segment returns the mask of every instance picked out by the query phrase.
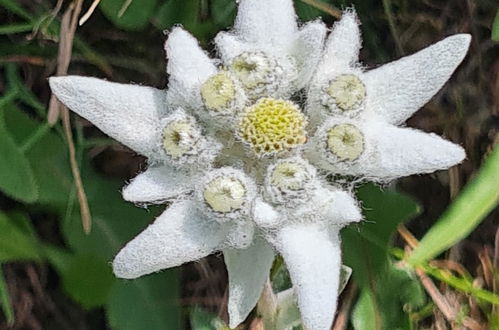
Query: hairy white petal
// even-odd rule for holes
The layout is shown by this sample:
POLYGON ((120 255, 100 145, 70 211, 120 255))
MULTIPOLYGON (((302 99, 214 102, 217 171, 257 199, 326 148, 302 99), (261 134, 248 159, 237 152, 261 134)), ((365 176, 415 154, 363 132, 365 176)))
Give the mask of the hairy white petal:
POLYGON ((355 11, 349 10, 344 12, 340 21, 334 24, 332 31, 326 43, 324 56, 318 72, 320 74, 326 74, 332 71, 340 70, 350 66, 355 66, 358 60, 360 48, 361 48, 361 39, 359 25, 355 11))
POLYGON ((166 91, 144 86, 120 84, 94 78, 75 76, 66 76, 64 77, 51 77, 49 81, 52 91, 60 101, 73 111, 91 122, 106 134, 129 147, 135 151, 148 157, 154 156, 155 148, 160 135, 158 124, 159 120, 167 111, 166 91))
POLYGON ((236 35, 231 32, 219 32, 214 40, 217 50, 222 61, 225 65, 229 65, 232 59, 244 52, 254 50, 254 47, 243 42, 236 35))
POLYGON ((345 191, 335 188, 327 189, 322 188, 317 194, 326 194, 331 196, 331 202, 327 205, 326 212, 326 216, 329 220, 329 223, 342 226, 354 222, 358 222, 362 220, 362 216, 361 211, 355 198, 349 193, 345 191))
POLYGON ((292 40, 293 36, 297 29, 296 16, 294 9, 292 0, 239 0, 238 12, 234 27, 236 33, 244 42, 271 45, 280 45, 285 44, 292 40))
POLYGON ((169 78, 168 93, 169 101, 175 106, 181 106, 195 109, 202 106, 202 102, 199 90, 202 83, 217 72, 216 66, 204 50, 200 48, 197 40, 190 34, 181 28, 177 27, 171 31, 165 44, 165 48, 168 60, 167 72, 170 76, 169 78))
POLYGON ((289 271, 294 290, 297 296, 298 305, 302 316, 303 323, 306 329, 323 330, 329 330, 333 321, 336 308, 341 264, 340 241, 337 229, 330 233, 326 228, 309 224, 293 225, 281 229, 276 235, 276 247, 283 257, 289 271))
POLYGON ((259 226, 263 228, 272 228, 277 226, 282 218, 280 214, 270 205, 265 202, 260 198, 257 198, 254 203, 253 218, 254 222, 259 226))
POLYGON ((262 239, 258 238, 247 249, 227 249, 223 250, 224 258, 228 272, 229 280, 229 301, 228 299, 229 324, 231 328, 236 328, 239 324, 245 320, 248 315, 255 306, 262 292, 265 282, 269 276, 270 269, 274 258, 274 253, 270 245, 262 239))
POLYGON ((457 67, 463 60, 467 52, 471 38, 469 34, 459 34, 447 38, 414 54, 367 72, 364 77, 368 90, 368 106, 376 111, 391 123, 398 124, 403 122, 432 98, 450 77, 457 67))
POLYGON ((200 259, 220 249, 226 235, 226 229, 215 222, 211 221, 197 212, 191 201, 186 200, 173 203, 169 208, 141 233, 124 247, 113 260, 113 270, 116 277, 131 279, 167 268, 178 266, 184 263, 200 259))
POLYGON ((458 145, 448 141, 433 133, 427 133, 417 130, 409 128, 399 128, 389 125, 372 130, 368 138, 372 139, 371 144, 376 148, 373 159, 369 162, 364 163, 365 168, 359 168, 363 175, 374 179, 389 180, 400 177, 416 174, 431 173, 438 170, 446 169, 460 163, 466 156, 465 151, 458 145))
POLYGON ((134 178, 130 184, 123 189, 123 198, 128 201, 138 203, 161 203, 193 190, 193 185, 192 178, 186 173, 167 166, 158 166, 156 167, 150 167, 145 171, 134 178))
POLYGON ((314 21, 303 26, 298 33, 295 41, 292 45, 291 54, 296 60, 299 72, 298 73, 298 78, 296 84, 296 88, 299 89, 303 88, 308 84, 314 73, 323 51, 324 40, 326 35, 327 29, 323 22, 319 21, 314 21))

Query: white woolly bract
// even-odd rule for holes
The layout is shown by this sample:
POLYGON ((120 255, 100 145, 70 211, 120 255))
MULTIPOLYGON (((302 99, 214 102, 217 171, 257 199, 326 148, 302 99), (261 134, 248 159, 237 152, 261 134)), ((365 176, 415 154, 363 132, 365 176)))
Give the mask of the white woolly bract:
POLYGON ((167 111, 166 92, 150 87, 120 84, 94 78, 75 76, 67 76, 65 77, 50 77, 49 81, 51 89, 58 99, 70 109, 91 122, 106 134, 148 158, 156 158, 156 144, 161 135, 158 124, 159 120, 167 111))
POLYGON ((308 202, 302 204, 295 208, 281 206, 276 208, 286 219, 282 224, 313 224, 328 228, 331 226, 342 227, 353 222, 359 222, 362 218, 361 211, 355 198, 349 193, 338 188, 332 187, 321 187, 316 189, 308 202))
POLYGON ((268 278, 274 258, 274 254, 273 250, 264 239, 258 238, 246 249, 227 249, 223 250, 224 258, 228 273, 229 281, 229 295, 228 302, 229 324, 231 328, 235 328, 244 321, 256 304, 262 292, 264 285, 268 278))
POLYGON ((340 240, 338 230, 329 230, 317 225, 309 224, 293 224, 280 229, 275 235, 276 247, 283 258, 289 271, 302 317, 303 324, 306 329, 323 330, 329 330, 332 324, 336 307, 341 263, 340 240))
POLYGON ((284 215, 280 214, 275 208, 261 199, 262 198, 257 198, 254 203, 253 216, 253 220, 259 228, 267 229, 271 229, 278 228, 282 221, 286 220, 284 215))
POLYGON ((383 116, 387 122, 395 124, 403 123, 416 111, 428 102, 442 87, 465 57, 469 47, 471 36, 467 34, 459 34, 447 38, 416 53, 367 72, 364 78, 369 89, 368 94, 368 107, 383 116))
POLYGON ((251 43, 265 44, 269 47, 274 47, 287 42, 292 39, 298 28, 296 20, 297 20, 292 0, 240 0, 239 3, 238 13, 235 21, 234 28, 235 32, 244 42, 251 43))
POLYGON ((203 107, 201 96, 199 91, 201 83, 217 72, 217 69, 214 63, 199 45, 197 40, 190 34, 181 28, 177 27, 171 31, 165 44, 165 48, 168 60, 167 73, 169 74, 168 97, 169 102, 172 106, 195 110, 203 107))
POLYGON ((359 24, 355 10, 348 10, 343 12, 341 20, 335 23, 325 45, 325 49, 323 58, 318 68, 318 74, 322 74, 329 75, 331 71, 341 70, 346 67, 356 67, 361 47, 361 41, 359 24))
POLYGON ((131 241, 118 253, 113 262, 113 271, 117 277, 131 279, 167 268, 173 267, 202 258, 222 248, 229 228, 222 226, 204 216, 194 207, 191 201, 186 200, 173 203, 169 208, 141 233, 131 241))
POLYGON ((122 193, 125 200, 136 203, 149 203, 160 204, 173 199, 180 195, 188 193, 194 189, 194 184, 192 176, 188 173, 165 165, 163 166, 152 166, 142 173, 138 175, 123 189, 122 193))

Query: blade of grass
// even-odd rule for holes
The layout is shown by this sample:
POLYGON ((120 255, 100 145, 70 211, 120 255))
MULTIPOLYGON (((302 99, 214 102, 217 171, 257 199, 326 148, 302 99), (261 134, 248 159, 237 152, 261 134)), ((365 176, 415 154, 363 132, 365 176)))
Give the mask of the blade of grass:
POLYGON ((392 7, 391 0, 383 0, 383 5, 384 11, 388 21, 390 32, 391 33, 397 48, 399 55, 404 55, 405 53, 401 43, 393 15, 392 11, 392 7))
POLYGON ((467 236, 486 216, 490 211, 498 205, 499 201, 499 191, 497 179, 499 171, 499 147, 496 147, 485 162, 475 179, 467 185, 441 217, 425 236, 409 258, 408 262, 413 265, 418 265, 433 258, 467 236))
POLYGON ((9 295, 2 268, 0 263, 0 301, 2 308, 4 314, 7 321, 8 326, 12 326, 14 324, 15 318, 14 313, 11 302, 10 295, 9 295))
POLYGON ((21 6, 16 2, 18 1, 8 0, 0 0, 0 6, 3 7, 11 12, 24 19, 29 21, 33 21, 33 16, 21 6))
POLYGON ((0 26, 0 35, 5 35, 19 33, 32 31, 33 27, 34 26, 30 23, 18 23, 20 24, 16 24, 6 25, 0 26))
MULTIPOLYGON (((458 277, 452 274, 448 271, 431 266, 423 262, 414 267, 414 268, 418 267, 428 274, 442 282, 462 292, 470 294, 479 299, 499 306, 499 295, 493 293, 493 292, 475 287, 472 282, 464 278, 458 277)), ((397 248, 390 248, 390 254, 401 260, 405 260, 406 256, 404 250, 397 248)), ((410 266, 412 265, 408 264, 406 265, 410 266)))

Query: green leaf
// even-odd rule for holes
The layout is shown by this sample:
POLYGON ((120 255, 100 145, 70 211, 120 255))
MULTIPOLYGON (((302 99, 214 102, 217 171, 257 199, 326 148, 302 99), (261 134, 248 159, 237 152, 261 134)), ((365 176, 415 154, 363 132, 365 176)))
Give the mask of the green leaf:
POLYGON ((92 255, 77 255, 71 258, 66 271, 61 273, 63 281, 63 286, 68 295, 87 309, 99 307, 105 304, 109 296, 110 290, 115 280, 109 263, 99 257, 92 255))
POLYGON ((0 189, 6 194, 15 199, 28 203, 32 203, 36 201, 38 197, 38 188, 35 177, 29 162, 7 130, 4 123, 3 112, 0 115, 0 155, 3 155, 0 158, 0 189))
POLYGON ((2 268, 0 263, 0 303, 8 326, 12 326, 14 324, 15 318, 15 317, 8 289, 3 273, 2 268))
POLYGON ((107 18, 120 29, 132 31, 136 31, 144 29, 155 12, 157 0, 131 0, 131 2, 124 12, 121 12, 128 0, 106 0, 100 2, 99 7, 107 18))
POLYGON ((110 298, 107 307, 107 317, 110 325, 113 329, 128 330, 141 330, 145 329, 149 330, 182 329, 180 321, 180 308, 178 303, 179 293, 179 278, 177 270, 169 270, 156 274, 150 275, 130 281, 121 280, 116 282, 112 289, 110 298))
POLYGON ((379 274, 375 283, 370 287, 364 287, 361 292, 361 295, 354 309, 352 320, 356 330, 371 329, 410 329, 410 319, 407 311, 417 310, 425 304, 426 300, 425 292, 418 281, 413 274, 404 269, 400 269, 391 265, 386 268, 384 272, 379 274))
POLYGON ((360 188, 357 195, 362 202, 363 213, 365 217, 365 221, 358 225, 353 225, 347 228, 342 231, 344 263, 353 269, 353 278, 362 286, 370 286, 380 272, 386 267, 388 260, 388 244, 396 228, 399 224, 409 220, 420 212, 419 206, 408 196, 389 190, 384 191, 371 183, 360 188))
POLYGON ((491 36, 492 40, 497 41, 499 42, 499 9, 498 9, 493 23, 492 26, 492 32, 491 36))
POLYGON ((367 288, 362 290, 361 294, 353 310, 352 319, 353 326, 355 330, 367 330, 380 329, 379 325, 375 326, 378 322, 376 318, 376 312, 374 304, 374 298, 371 290, 367 288))
POLYGON ((499 146, 496 146, 485 162, 478 174, 470 183, 468 183, 454 201, 423 238, 418 246, 413 252, 408 261, 414 265, 420 264, 435 257, 471 233, 489 213, 492 210, 498 205, 499 201, 498 175, 499 171, 499 146))
POLYGON ((24 225, 21 226, 16 222, 21 221, 29 221, 26 218, 23 220, 19 218, 13 220, 4 213, 0 213, 0 263, 4 262, 26 260, 41 260, 38 243, 35 237, 33 237, 28 231, 27 233, 24 225))
MULTIPOLYGON (((73 181, 69 165, 69 161, 67 155, 67 147, 59 136, 52 129, 39 138, 26 153, 26 156, 36 177, 39 194, 37 203, 54 207, 61 212, 65 212, 70 194, 73 188, 73 181)), ((42 124, 32 119, 18 108, 11 104, 4 113, 6 127, 11 135, 18 145, 23 145, 42 124)))
POLYGON ((191 309, 190 316, 190 322, 192 330, 220 330, 224 329, 229 330, 229 327, 217 316, 208 312, 197 306, 191 309))

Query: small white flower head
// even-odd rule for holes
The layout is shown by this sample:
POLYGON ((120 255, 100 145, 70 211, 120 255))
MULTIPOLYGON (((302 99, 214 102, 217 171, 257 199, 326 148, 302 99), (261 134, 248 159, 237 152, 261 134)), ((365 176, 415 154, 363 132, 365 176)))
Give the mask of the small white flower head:
POLYGON ((293 158, 282 159, 268 167, 264 186, 267 197, 272 203, 289 207, 293 207, 299 204, 307 202, 312 195, 318 184, 316 176, 316 169, 301 157, 291 157, 293 158))
POLYGON ((227 167, 207 172, 206 177, 197 188, 197 199, 201 210, 216 221, 220 222, 233 221, 242 221, 248 217, 254 199, 256 195, 256 187, 252 180, 242 171, 232 168, 227 167))
POLYGON ((254 101, 262 97, 272 97, 289 96, 280 91, 285 90, 296 74, 293 63, 291 63, 292 59, 288 58, 287 60, 278 59, 269 54, 259 51, 244 52, 232 59, 229 65, 229 69, 241 83, 245 90, 250 100, 254 101))
POLYGON ((171 164, 179 166, 189 164, 203 166, 209 165, 213 160, 221 147, 219 144, 204 137, 200 128, 195 119, 191 116, 186 114, 182 109, 179 109, 172 114, 161 121, 162 131, 162 136, 160 150, 166 157, 171 164))
POLYGON ((250 149, 257 157, 267 156, 281 154, 288 152, 304 144, 307 139, 307 134, 305 128, 307 124, 307 119, 302 113, 297 105, 290 101, 280 99, 266 98, 262 98, 253 105, 245 109, 240 117, 237 133, 239 137, 250 149))
POLYGON ((237 114, 245 104, 245 96, 239 82, 231 72, 227 70, 222 70, 209 78, 201 85, 200 90, 202 100, 205 107, 209 114, 216 117, 221 116, 229 116, 237 114))
POLYGON ((358 127, 350 123, 343 123, 330 125, 324 128, 325 134, 323 138, 324 151, 330 155, 330 159, 334 159, 335 161, 346 162, 351 162, 357 160, 365 151, 364 135, 358 127))
POLYGON ((357 75, 348 73, 350 74, 341 74, 334 77, 323 87, 321 91, 322 95, 321 100, 324 107, 332 113, 339 113, 337 114, 352 116, 363 107, 366 99, 366 88, 363 82, 357 75))

